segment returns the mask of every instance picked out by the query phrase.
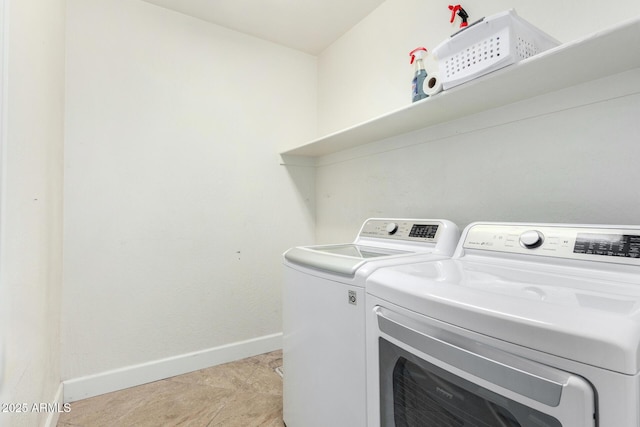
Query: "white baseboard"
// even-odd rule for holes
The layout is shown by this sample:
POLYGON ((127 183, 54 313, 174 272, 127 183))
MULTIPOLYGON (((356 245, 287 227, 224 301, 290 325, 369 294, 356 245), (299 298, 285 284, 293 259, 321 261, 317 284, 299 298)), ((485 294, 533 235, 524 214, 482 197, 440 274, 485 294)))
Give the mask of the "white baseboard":
POLYGON ((60 415, 60 411, 64 409, 63 400, 63 393, 64 387, 62 382, 57 389, 56 394, 52 403, 54 408, 58 409, 55 411, 50 411, 43 427, 56 427, 60 415))
POLYGON ((139 385, 159 380, 205 368, 276 350, 282 348, 282 332, 245 341, 238 342, 218 347, 125 367, 92 375, 64 381, 64 403, 71 402, 139 385))

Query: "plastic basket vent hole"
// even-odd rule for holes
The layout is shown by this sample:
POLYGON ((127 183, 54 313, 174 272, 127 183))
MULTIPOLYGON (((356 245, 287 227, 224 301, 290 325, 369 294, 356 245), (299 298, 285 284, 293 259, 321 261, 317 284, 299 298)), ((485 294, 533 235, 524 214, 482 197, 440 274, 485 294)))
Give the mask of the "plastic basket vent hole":
POLYGON ((517 43, 516 48, 516 52, 521 59, 525 59, 531 57, 538 53, 535 44, 529 41, 519 37, 517 43))
POLYGON ((451 59, 447 59, 445 62, 445 69, 447 77, 450 77, 453 73, 453 60, 451 59))

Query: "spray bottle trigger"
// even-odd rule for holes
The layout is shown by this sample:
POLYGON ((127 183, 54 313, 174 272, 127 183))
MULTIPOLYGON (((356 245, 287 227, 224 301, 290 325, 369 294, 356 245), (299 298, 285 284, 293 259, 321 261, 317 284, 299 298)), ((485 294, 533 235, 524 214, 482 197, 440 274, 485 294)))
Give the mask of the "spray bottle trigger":
POLYGON ((420 59, 422 56, 424 51, 425 54, 427 51, 427 49, 423 47, 418 47, 410 52, 409 54, 411 58, 410 64, 413 64, 417 55, 420 59))
POLYGON ((453 23, 455 19, 456 13, 461 7, 460 5, 452 6, 454 5, 449 5, 448 7, 452 12, 451 16, 450 23, 453 23))
POLYGON ((453 6, 454 5, 449 5, 448 7, 452 12, 450 23, 454 23, 456 12, 462 21, 459 28, 463 28, 468 26, 468 20, 469 16, 462 6, 460 4, 453 6))

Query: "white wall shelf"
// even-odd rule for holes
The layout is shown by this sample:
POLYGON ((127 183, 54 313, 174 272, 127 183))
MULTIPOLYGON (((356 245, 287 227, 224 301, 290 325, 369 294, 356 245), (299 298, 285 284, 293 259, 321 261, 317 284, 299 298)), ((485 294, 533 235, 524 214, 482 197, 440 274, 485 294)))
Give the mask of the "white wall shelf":
POLYGON ((467 83, 373 119, 281 152, 281 156, 295 156, 318 157, 390 137, 421 129, 568 87, 602 78, 640 67, 640 17, 604 30, 583 38, 557 47, 467 83))

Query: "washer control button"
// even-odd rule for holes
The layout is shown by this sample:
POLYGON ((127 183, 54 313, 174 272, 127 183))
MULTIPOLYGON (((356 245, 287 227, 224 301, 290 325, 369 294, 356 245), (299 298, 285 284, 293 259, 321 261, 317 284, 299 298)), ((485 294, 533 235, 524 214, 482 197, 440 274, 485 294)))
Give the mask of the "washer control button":
POLYGON ((387 225, 386 230, 388 234, 392 235, 396 233, 398 229, 398 225, 396 223, 392 222, 387 225))
POLYGON ((531 230, 521 233, 519 240, 521 245, 525 248, 531 249, 539 247, 544 242, 544 236, 539 231, 535 230, 531 230))

